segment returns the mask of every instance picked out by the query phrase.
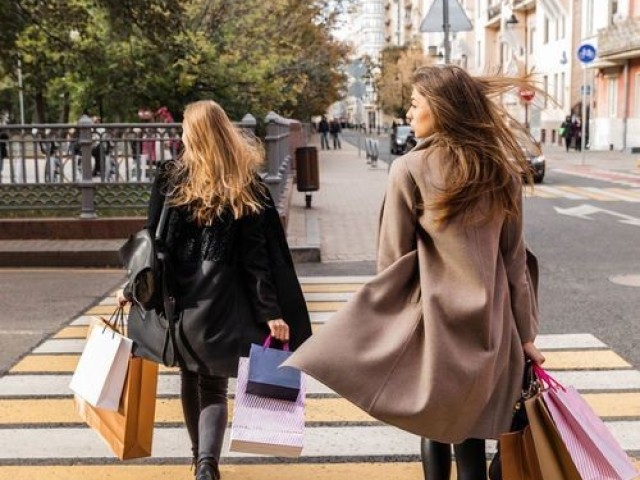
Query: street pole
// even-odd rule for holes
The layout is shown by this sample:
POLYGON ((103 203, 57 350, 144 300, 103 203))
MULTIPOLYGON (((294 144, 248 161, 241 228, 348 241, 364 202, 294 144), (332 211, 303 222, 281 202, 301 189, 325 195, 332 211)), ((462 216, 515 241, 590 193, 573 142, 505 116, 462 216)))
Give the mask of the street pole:
POLYGON ((21 60, 18 58, 18 76, 19 98, 20 113, 21 125, 25 125, 24 108, 23 81, 22 76, 21 60))
POLYGON ((443 0, 443 21, 444 43, 444 61, 447 66, 450 62, 450 55, 451 47, 449 35, 450 34, 449 15, 449 7, 448 0, 443 0))
POLYGON ((580 146, 581 150, 581 165, 585 165, 586 145, 585 146, 586 123, 586 93, 587 71, 587 66, 583 64, 582 98, 582 107, 581 130, 580 146))
POLYGON ((397 39, 397 45, 400 46, 401 44, 401 40, 400 42, 401 36, 401 0, 396 0, 397 2, 397 14, 398 18, 397 25, 397 33, 396 31, 397 39))

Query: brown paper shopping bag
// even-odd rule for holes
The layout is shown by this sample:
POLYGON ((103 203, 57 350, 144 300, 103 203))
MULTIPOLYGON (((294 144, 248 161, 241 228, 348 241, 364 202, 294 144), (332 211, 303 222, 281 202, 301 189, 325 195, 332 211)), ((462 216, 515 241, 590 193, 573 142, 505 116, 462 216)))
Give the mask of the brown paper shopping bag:
POLYGON ((528 425, 522 430, 508 433, 500 436, 501 466, 502 478, 506 480, 543 480, 538 461, 531 431, 528 425))
POLYGON ((110 411, 94 407, 76 395, 75 399, 76 409, 83 420, 102 437, 116 456, 122 460, 146 457, 151 455, 155 411, 158 364, 139 358, 135 357, 130 359, 126 380, 118 411, 110 411))
MULTIPOLYGON (((130 357, 122 394, 117 411, 110 411, 92 406, 76 394, 74 398, 76 409, 82 419, 103 438, 115 455, 122 460, 146 457, 151 455, 153 431, 155 416, 158 364, 138 357, 130 357)), ((89 327, 88 338, 94 328, 103 328, 105 324, 105 319, 98 319, 89 327)))
POLYGON ((539 394, 525 401, 526 412, 541 473, 544 480, 582 480, 555 425, 544 402, 542 395, 539 394))

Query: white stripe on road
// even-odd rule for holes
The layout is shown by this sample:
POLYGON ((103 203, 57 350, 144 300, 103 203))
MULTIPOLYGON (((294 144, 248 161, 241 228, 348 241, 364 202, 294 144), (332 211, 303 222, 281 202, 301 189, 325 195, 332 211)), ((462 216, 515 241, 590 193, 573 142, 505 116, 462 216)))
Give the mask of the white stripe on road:
MULTIPOLYGON (((69 325, 72 326, 79 326, 88 325, 95 320, 99 320, 99 316, 79 316, 72 321, 69 325)), ((312 323, 324 323, 334 312, 310 312, 310 318, 312 323)))
POLYGON ((640 198, 637 198, 625 195, 605 189, 594 187, 582 187, 582 189, 595 193, 610 197, 614 200, 618 200, 628 202, 640 202, 640 198))
MULTIPOLYGON (((372 456, 419 455, 419 442, 418 437, 395 428, 384 426, 370 427, 310 427, 305 430, 303 457, 361 457, 372 456)), ((49 428, 45 429, 36 428, 32 429, 0 429, 0 459, 95 458, 109 457, 113 456, 96 433, 87 428, 49 428)), ((153 458, 190 458, 188 435, 185 428, 157 428, 154 432, 154 440, 152 454, 153 458)), ((605 422, 624 450, 631 451, 640 451, 640 421, 605 422)), ((259 456, 228 452, 228 431, 222 458, 255 457, 259 456)), ((489 442, 487 450, 490 452, 495 450, 494 442, 489 442)))
MULTIPOLYGON (((0 378, 0 397, 35 397, 58 396, 71 396, 72 392, 68 387, 71 380, 71 374, 57 375, 45 375, 29 374, 27 375, 8 375, 0 378)), ((157 394, 162 395, 178 396, 180 391, 180 378, 177 372, 159 375, 157 394)), ((312 378, 307 378, 307 394, 311 395, 324 394, 335 394, 332 390, 312 378)), ((235 392, 235 379, 229 379, 229 392, 235 392)))
MULTIPOLYGON (((536 340, 536 344, 543 350, 567 350, 576 349, 607 348, 607 346, 591 334, 552 334, 550 335, 539 335, 536 340)), ((33 354, 77 353, 81 353, 84 347, 85 339, 51 339, 44 342, 33 350, 33 354)), ((312 314, 312 322, 318 323, 322 323, 330 318, 331 312, 322 312, 326 315, 320 316, 312 314)))
POLYGON ((298 277, 300 284, 361 284, 371 280, 374 276, 326 276, 308 277, 304 276, 299 278, 298 277))
POLYGON ((574 199, 578 200, 587 199, 587 197, 552 187, 548 186, 537 186, 535 188, 554 195, 560 197, 562 197, 570 199, 574 199))
POLYGON ((607 348, 607 345, 591 334, 546 334, 538 335, 535 342, 538 348, 548 350, 585 349, 588 348, 607 348))
MULTIPOLYGON (((640 371, 634 370, 603 370, 601 371, 553 371, 553 376, 564 385, 571 385, 580 391, 640 391, 640 371)), ((34 397, 57 396, 70 396, 71 392, 68 387, 71 378, 71 374, 57 375, 18 374, 20 375, 8 375, 0 378, 0 397, 34 397)), ((179 375, 172 373, 159 375, 158 386, 158 395, 178 396, 179 392, 179 375)), ((308 378, 307 393, 311 395, 324 394, 335 394, 332 390, 312 378, 308 378)), ((229 392, 235 391, 235 380, 230 378, 229 392)))

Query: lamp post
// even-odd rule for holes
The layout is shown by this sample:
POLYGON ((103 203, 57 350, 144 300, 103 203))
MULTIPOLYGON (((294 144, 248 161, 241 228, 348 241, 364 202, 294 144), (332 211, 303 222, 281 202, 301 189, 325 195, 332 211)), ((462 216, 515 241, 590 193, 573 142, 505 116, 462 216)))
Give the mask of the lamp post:
POLYGON ((25 123, 24 110, 24 100, 23 85, 22 70, 21 59, 18 59, 17 67, 18 81, 19 97, 20 119, 22 125, 26 124, 25 123))
MULTIPOLYGON (((520 98, 524 105, 524 124, 527 130, 529 130, 529 106, 535 95, 535 91, 526 89, 520 89, 519 94, 520 98)), ((525 76, 528 75, 528 51, 529 47, 528 42, 528 26, 527 11, 524 12, 524 45, 523 49, 524 63, 524 72, 525 76)), ((514 13, 508 18, 505 23, 509 29, 520 23, 514 13)))

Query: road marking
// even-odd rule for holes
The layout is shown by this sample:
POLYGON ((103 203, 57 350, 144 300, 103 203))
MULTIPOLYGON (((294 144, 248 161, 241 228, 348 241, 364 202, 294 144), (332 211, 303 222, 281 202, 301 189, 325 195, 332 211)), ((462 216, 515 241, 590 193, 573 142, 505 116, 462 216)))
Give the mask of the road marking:
MULTIPOLYGON (((71 373, 55 374, 37 374, 25 373, 9 375, 0 378, 0 397, 8 398, 15 397, 52 397, 71 396, 72 392, 68 388, 71 378, 71 373)), ((636 370, 595 370, 591 371, 579 370, 570 370, 556 371, 552 374, 563 384, 573 385, 578 391, 590 391, 594 392, 606 390, 625 391, 640 390, 640 372, 636 370)), ((176 372, 165 372, 158 378, 158 388, 157 392, 159 396, 178 396, 180 391, 180 379, 176 372)), ((307 395, 336 396, 335 392, 312 378, 307 378, 307 395)), ((235 380, 230 378, 229 391, 235 392, 235 380)))
POLYGON ((570 216, 586 220, 592 220, 591 215, 598 213, 603 213, 622 219, 617 222, 636 226, 640 226, 640 219, 629 215, 620 213, 610 210, 604 209, 588 204, 583 204, 578 206, 564 209, 559 207, 554 206, 554 208, 558 214, 570 216))

